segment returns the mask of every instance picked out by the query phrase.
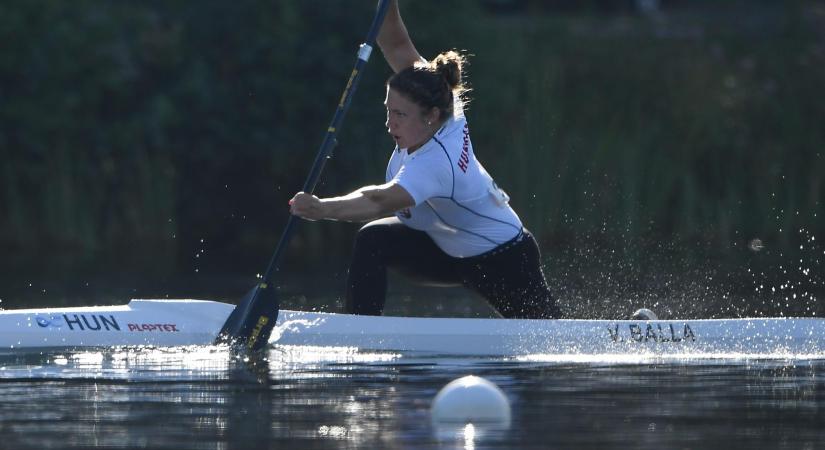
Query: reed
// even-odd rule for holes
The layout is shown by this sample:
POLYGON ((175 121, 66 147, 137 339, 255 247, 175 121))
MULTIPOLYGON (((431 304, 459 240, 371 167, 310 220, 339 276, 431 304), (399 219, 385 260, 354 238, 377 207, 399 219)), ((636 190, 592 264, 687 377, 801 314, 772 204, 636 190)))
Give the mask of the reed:
MULTIPOLYGON (((539 240, 549 260, 577 246, 617 254, 641 271, 665 241, 683 259, 700 265, 712 257, 740 267, 753 255, 745 250, 751 239, 762 239, 775 261, 797 258, 800 228, 824 240, 825 114, 825 42, 822 12, 811 2, 751 5, 730 13, 702 3, 704 9, 670 12, 663 17, 584 13, 500 15, 483 12, 474 1, 461 1, 459 19, 426 2, 408 4, 417 44, 427 56, 452 46, 473 53, 469 74, 475 97, 468 112, 476 151, 539 240)), ((0 244, 10 268, 27 258, 37 268, 45 255, 62 254, 68 268, 80 261, 101 271, 123 254, 136 270, 190 273, 201 238, 210 243, 207 271, 255 272, 258 252, 262 265, 283 223, 286 200, 298 189, 342 86, 357 37, 351 27, 364 13, 340 1, 320 10, 307 3, 249 1, 230 7, 225 2, 59 3, 6 2, 0 8, 0 39, 18 43, 0 54, 0 187, 0 244)), ((384 132, 383 83, 389 73, 376 53, 318 191, 326 195, 381 181, 390 143, 384 132)), ((289 259, 296 269, 317 266, 320 252, 345 265, 354 226, 305 226, 289 259)), ((684 263, 670 253, 675 268, 684 263)))

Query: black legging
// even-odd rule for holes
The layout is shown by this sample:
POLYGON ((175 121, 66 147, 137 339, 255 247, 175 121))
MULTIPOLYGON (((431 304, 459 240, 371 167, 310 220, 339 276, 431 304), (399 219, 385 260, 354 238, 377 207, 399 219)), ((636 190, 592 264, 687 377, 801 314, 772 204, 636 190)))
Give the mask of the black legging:
POLYGON ((462 286, 472 289, 483 297, 505 318, 559 318, 561 314, 541 271, 539 249, 533 237, 525 228, 520 236, 490 251, 477 256, 460 258, 450 256, 440 249, 426 233, 408 227, 394 217, 372 221, 360 229, 356 237, 348 278, 346 309, 348 313, 367 315, 380 315, 384 308, 387 286, 387 269, 391 268, 423 284, 441 286, 462 286))

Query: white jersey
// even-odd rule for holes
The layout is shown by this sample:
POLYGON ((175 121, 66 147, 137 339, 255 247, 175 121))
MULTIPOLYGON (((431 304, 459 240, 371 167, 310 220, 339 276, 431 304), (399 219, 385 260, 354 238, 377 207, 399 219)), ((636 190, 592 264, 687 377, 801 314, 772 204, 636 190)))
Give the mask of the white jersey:
POLYGON ((470 257, 489 251, 519 235, 522 229, 522 222, 508 203, 509 197, 497 187, 492 178, 476 159, 473 150, 466 119, 461 115, 452 118, 426 143, 410 155, 406 149, 396 147, 390 159, 386 173, 386 180, 397 183, 411 195, 415 202, 414 207, 395 213, 404 224, 414 229, 425 231, 443 251, 454 257, 470 257))

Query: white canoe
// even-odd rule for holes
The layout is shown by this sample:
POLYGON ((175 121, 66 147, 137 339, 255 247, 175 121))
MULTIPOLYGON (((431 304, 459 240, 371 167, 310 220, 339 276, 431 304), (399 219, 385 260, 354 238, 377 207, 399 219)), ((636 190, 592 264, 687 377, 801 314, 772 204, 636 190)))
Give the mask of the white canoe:
POLYGON ((206 345, 212 343, 234 306, 220 302, 197 300, 132 300, 128 305, 57 308, 28 309, 0 311, 0 351, 27 349, 36 349, 84 347, 139 346, 143 345, 162 346, 206 345))
MULTIPOLYGON (((691 320, 534 320, 450 318, 378 317, 282 310, 269 343, 279 346, 347 347, 368 351, 391 351, 423 353, 433 355, 474 355, 505 356, 536 355, 632 355, 706 357, 721 356, 825 358, 825 318, 770 318, 691 320)), ((199 300, 133 300, 127 305, 66 308, 52 308, 0 311, 0 353, 51 349, 126 346, 168 346, 211 345, 234 306, 219 302, 199 300)))

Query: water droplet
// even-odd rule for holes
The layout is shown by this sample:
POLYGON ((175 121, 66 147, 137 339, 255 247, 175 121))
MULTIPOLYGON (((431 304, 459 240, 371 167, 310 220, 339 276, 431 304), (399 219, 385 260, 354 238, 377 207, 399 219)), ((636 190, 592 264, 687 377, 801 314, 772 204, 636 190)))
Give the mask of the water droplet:
POLYGON ((749 249, 755 252, 757 252, 761 251, 764 247, 764 245, 761 239, 755 238, 750 241, 748 245, 749 249))

